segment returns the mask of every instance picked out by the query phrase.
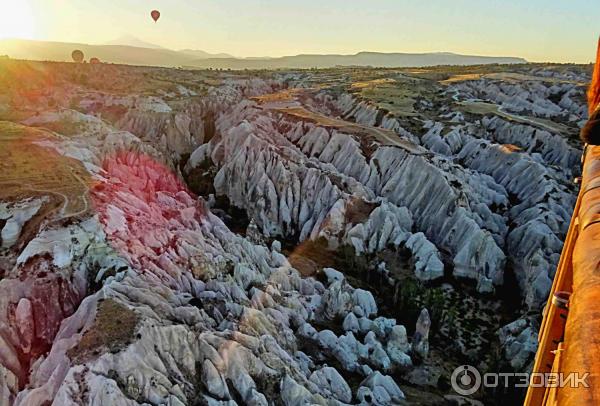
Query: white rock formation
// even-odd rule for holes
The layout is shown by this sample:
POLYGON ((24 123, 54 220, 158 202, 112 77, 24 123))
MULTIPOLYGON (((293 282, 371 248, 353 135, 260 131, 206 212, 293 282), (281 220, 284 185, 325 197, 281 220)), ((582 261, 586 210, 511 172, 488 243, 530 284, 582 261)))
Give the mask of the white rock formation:
MULTIPOLYGON (((277 400, 287 405, 355 403, 389 405, 406 401, 393 377, 430 358, 431 319, 427 310, 421 312, 412 339, 396 320, 382 314, 378 293, 353 287, 344 273, 352 270, 325 268, 323 281, 301 275, 286 258, 289 241, 325 240, 328 249, 352 248, 355 255, 370 258, 391 281, 395 276, 377 255, 411 252, 410 270, 427 288, 434 279, 467 279, 482 293, 492 293, 503 282, 507 263, 515 273, 526 305, 536 310, 547 295, 575 198, 569 179, 577 173, 578 150, 560 134, 490 116, 478 118, 423 100, 415 108, 424 113, 421 132, 366 100, 326 90, 307 93, 303 105, 313 112, 350 120, 344 126, 324 124, 265 107, 251 97, 280 90, 286 86, 312 87, 310 72, 273 74, 274 80, 223 73, 221 85, 207 87, 204 96, 181 84, 152 95, 118 95, 69 87, 84 112, 65 109, 43 113, 25 120, 27 125, 74 124, 73 134, 39 144, 83 163, 93 179, 89 194, 94 212, 62 221, 57 216, 42 222, 31 240, 20 237, 23 229, 39 211, 44 198, 0 203, 2 262, 10 264, 0 275, 0 403, 10 405, 51 404, 131 405, 150 404, 268 405, 277 400), (226 195, 234 206, 245 209, 253 223, 248 236, 235 235, 209 208, 205 200, 192 195, 181 181, 179 163, 189 153, 185 172, 209 161, 217 169, 214 186, 217 195, 226 195), (387 142, 373 136, 372 128, 389 130, 387 142), (365 377, 358 386, 343 378, 347 373, 365 377)), ((541 69, 537 74, 549 80, 520 84, 487 78, 448 85, 447 94, 455 93, 456 101, 474 98, 497 102, 505 111, 542 117, 576 126, 586 116, 579 89, 571 83, 582 78, 541 69)), ((525 368, 536 348, 535 325, 521 318, 498 331, 504 355, 516 370, 525 368)))
POLYGON ((39 210, 46 199, 34 199, 19 202, 15 204, 0 203, 0 220, 5 221, 4 225, 0 231, 0 240, 2 248, 10 248, 17 242, 21 233, 23 227, 39 210))

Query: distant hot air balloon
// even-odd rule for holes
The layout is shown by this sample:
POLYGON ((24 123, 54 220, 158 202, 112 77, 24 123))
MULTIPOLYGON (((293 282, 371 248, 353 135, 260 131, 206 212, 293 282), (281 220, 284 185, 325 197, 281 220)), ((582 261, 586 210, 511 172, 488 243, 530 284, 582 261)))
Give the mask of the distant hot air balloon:
POLYGON ((156 22, 160 17, 160 12, 157 10, 152 10, 151 15, 152 19, 156 22))
POLYGON ((90 59, 90 64, 99 64, 100 62, 100 61, 97 57, 93 57, 91 58, 90 59))
POLYGON ((82 51, 78 50, 74 50, 71 55, 73 60, 78 63, 80 63, 83 61, 84 57, 84 55, 82 51))

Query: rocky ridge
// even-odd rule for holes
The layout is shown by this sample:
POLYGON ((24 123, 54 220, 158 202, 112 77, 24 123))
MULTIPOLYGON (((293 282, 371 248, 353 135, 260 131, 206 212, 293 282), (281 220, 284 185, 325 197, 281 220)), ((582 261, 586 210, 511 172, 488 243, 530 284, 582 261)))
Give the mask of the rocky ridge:
MULTIPOLYGON (((532 124, 510 122, 501 115, 477 115, 419 101, 420 121, 394 116, 370 101, 334 88, 313 89, 313 73, 275 73, 263 78, 224 74, 218 85, 181 86, 150 95, 106 93, 79 85, 67 89, 69 108, 47 109, 21 120, 22 125, 48 128, 56 137, 34 143, 81 163, 89 173, 85 210, 69 214, 63 209, 47 214, 48 198, 42 191, 0 203, 1 244, 0 307, 0 397, 3 404, 215 404, 399 404, 416 400, 405 390, 416 387, 443 402, 443 375, 449 372, 439 354, 462 351, 479 360, 489 339, 497 333, 497 349, 514 370, 525 370, 535 350, 536 320, 529 314, 538 310, 547 296, 575 197, 571 179, 577 175, 578 147, 563 134, 532 124), (461 319, 484 320, 452 305, 463 294, 494 309, 511 282, 522 292, 507 305, 520 309, 505 327, 490 319, 472 332, 461 319), (245 232, 232 231, 230 208, 242 209, 250 222, 245 232), (262 100, 264 95, 281 95, 291 89, 298 92, 288 106, 262 100), (32 235, 27 226, 41 215, 47 216, 32 235), (381 293, 367 280, 382 280, 381 293), (312 260, 309 266, 299 264, 297 256, 312 260), (194 194, 184 182, 201 186, 194 194), (343 259, 355 267, 336 266, 343 259)), ((495 78, 449 84, 438 93, 455 95, 462 101, 478 97, 520 114, 530 113, 523 99, 537 106, 532 115, 553 119, 573 128, 584 118, 579 87, 571 82, 514 84, 498 85, 495 78), (537 103, 539 98, 558 100, 558 104, 537 103)), ((580 81, 586 77, 566 78, 556 74, 552 80, 580 81)), ((531 71, 542 78, 549 71, 531 71)))

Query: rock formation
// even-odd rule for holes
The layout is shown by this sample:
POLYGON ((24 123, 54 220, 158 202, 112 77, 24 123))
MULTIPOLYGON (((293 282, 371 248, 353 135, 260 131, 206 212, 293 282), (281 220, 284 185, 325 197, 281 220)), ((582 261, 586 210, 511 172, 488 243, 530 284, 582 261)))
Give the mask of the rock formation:
MULTIPOLYGON (((0 158, 23 165, 20 182, 8 177, 5 166, 0 166, 0 259, 0 401, 1 405, 267 404, 403 404, 418 392, 449 401, 454 397, 437 382, 465 359, 489 368, 485 352, 497 348, 511 369, 525 371, 536 349, 537 313, 548 295, 575 199, 572 178, 578 175, 579 146, 562 129, 573 132, 585 117, 580 82, 586 79, 586 70, 523 65, 512 76, 495 71, 470 80, 442 81, 413 77, 414 83, 427 80, 428 99, 416 94, 408 115, 394 113, 358 91, 364 83, 350 78, 353 70, 338 71, 333 86, 328 72, 203 72, 97 65, 115 80, 109 84, 90 75, 88 84, 74 81, 70 66, 56 65, 33 75, 55 75, 19 111, 23 93, 8 94, 23 131, 41 126, 47 138, 17 137, 13 126, 0 134, 0 158), (57 156, 77 187, 49 188, 28 173, 31 163, 20 157, 24 145, 57 156), (497 109, 476 113, 472 103, 493 104, 497 109), (74 163, 85 169, 88 179, 77 174, 74 163), (499 310, 504 306, 513 312, 508 316, 499 310)), ((392 73, 366 69, 367 85, 392 73)))

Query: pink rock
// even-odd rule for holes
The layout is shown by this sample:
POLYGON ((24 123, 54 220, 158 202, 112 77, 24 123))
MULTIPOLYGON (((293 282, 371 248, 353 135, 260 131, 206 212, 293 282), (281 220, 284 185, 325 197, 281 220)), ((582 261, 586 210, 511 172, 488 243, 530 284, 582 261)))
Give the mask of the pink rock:
POLYGON ((24 298, 19 301, 15 311, 15 316, 18 329, 22 339, 22 349, 24 353, 29 353, 31 349, 31 345, 35 335, 35 329, 32 304, 28 299, 24 298))
POLYGON ((92 193, 96 209, 110 241, 114 248, 131 263, 132 267, 140 272, 149 273, 164 281, 173 281, 173 277, 179 274, 182 267, 186 267, 189 256, 185 250, 179 249, 181 243, 189 237, 191 230, 199 230, 199 223, 206 213, 205 208, 170 169, 147 156, 129 152, 122 152, 104 160, 103 167, 107 173, 107 182, 98 186, 92 193), (127 230, 127 232, 114 232, 117 230, 127 230))

